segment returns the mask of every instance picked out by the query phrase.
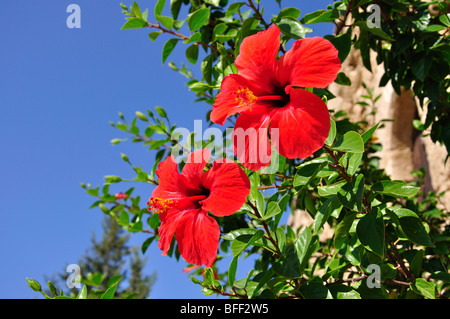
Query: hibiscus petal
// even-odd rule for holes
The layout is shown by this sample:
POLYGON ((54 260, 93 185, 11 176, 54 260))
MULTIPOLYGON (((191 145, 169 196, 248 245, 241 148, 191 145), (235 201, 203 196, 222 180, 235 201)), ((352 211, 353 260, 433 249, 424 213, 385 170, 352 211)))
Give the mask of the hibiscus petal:
POLYGON ((209 216, 205 210, 199 209, 197 210, 191 210, 182 215, 177 226, 175 237, 176 237, 178 245, 178 249, 182 257, 190 264, 201 265, 205 264, 208 267, 212 266, 216 258, 219 243, 220 233, 220 229, 215 219, 209 216))
POLYGON ((167 255, 171 245, 172 239, 179 223, 184 214, 187 214, 191 210, 184 210, 172 209, 168 211, 159 215, 161 222, 158 232, 160 238, 158 242, 158 247, 163 251, 162 255, 167 255))
POLYGON ((318 37, 300 39, 294 42, 293 47, 279 59, 278 79, 283 86, 289 85, 303 87, 324 88, 335 80, 341 67, 340 61, 338 57, 338 52, 331 42, 325 39, 318 37))
POLYGON ((269 95, 274 92, 280 89, 278 81, 276 79, 277 69, 278 65, 276 60, 280 46, 280 37, 281 33, 279 29, 275 24, 266 30, 247 37, 241 42, 239 54, 235 61, 235 65, 237 68, 240 75, 253 82, 258 83, 260 87, 264 89, 269 95))
POLYGON ((187 182, 185 177, 180 174, 179 175, 178 166, 173 156, 169 156, 163 161, 159 163, 156 173, 159 178, 159 185, 154 189, 152 193, 152 197, 155 197, 169 199, 178 199, 186 197, 189 189, 190 189, 189 183, 187 182))
POLYGON ((247 80, 239 74, 230 74, 223 79, 221 86, 221 91, 217 96, 210 117, 211 121, 218 124, 223 125, 228 117, 240 112, 246 111, 252 108, 253 104, 257 99, 257 96, 263 94, 263 91, 256 85, 247 80))
POLYGON ((205 148, 205 149, 195 151, 189 154, 186 163, 183 168, 182 174, 191 185, 195 188, 199 188, 201 185, 201 180, 204 168, 210 157, 211 153, 209 149, 205 148))
POLYGON ((232 138, 235 153, 242 165, 251 170, 259 170, 270 165, 271 155, 271 147, 268 135, 268 129, 270 117, 270 112, 269 108, 261 105, 251 112, 246 112, 240 115, 237 120, 233 131, 232 138))
POLYGON ((215 161, 212 168, 204 174, 203 184, 210 192, 209 196, 204 200, 202 202, 202 207, 217 216, 227 216, 233 214, 241 208, 250 192, 250 183, 248 178, 244 171, 240 168, 238 164, 228 159, 222 159, 219 161, 215 161))
POLYGON ((278 128, 278 140, 273 138, 271 141, 280 154, 287 158, 305 158, 311 155, 323 146, 326 139, 327 139, 330 128, 330 118, 326 104, 316 95, 308 91, 301 89, 291 89, 290 94, 290 102, 284 107, 273 112, 271 118, 271 132, 274 128, 278 128))

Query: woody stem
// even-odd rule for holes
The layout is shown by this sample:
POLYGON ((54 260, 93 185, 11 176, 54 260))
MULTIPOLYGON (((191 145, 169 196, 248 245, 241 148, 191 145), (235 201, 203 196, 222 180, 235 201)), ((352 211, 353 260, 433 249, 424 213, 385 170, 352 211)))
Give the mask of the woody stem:
MULTIPOLYGON (((265 236, 273 245, 276 250, 275 252, 278 258, 279 256, 279 258, 283 257, 283 254, 279 248, 278 245, 277 241, 272 237, 270 231, 266 222, 264 221, 262 221, 263 226, 267 236, 265 236)), ((251 201, 247 201, 247 204, 252 207, 253 210, 256 217, 258 218, 262 218, 261 214, 260 214, 258 209, 251 201)))

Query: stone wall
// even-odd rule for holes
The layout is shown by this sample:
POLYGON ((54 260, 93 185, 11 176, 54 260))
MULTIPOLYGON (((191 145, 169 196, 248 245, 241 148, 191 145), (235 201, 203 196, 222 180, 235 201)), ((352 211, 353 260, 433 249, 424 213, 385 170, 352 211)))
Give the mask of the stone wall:
MULTIPOLYGON (((372 73, 364 67, 359 50, 352 49, 349 55, 342 65, 342 70, 352 81, 352 86, 344 86, 333 83, 328 88, 337 97, 328 102, 329 109, 346 111, 351 121, 366 121, 373 125, 381 120, 387 120, 382 128, 378 129, 374 135, 382 145, 382 149, 377 155, 380 159, 380 168, 385 169, 387 174, 393 179, 413 181, 412 171, 423 167, 427 173, 424 187, 425 191, 447 192, 441 200, 441 206, 449 213, 450 205, 450 159, 445 166, 445 160, 447 153, 445 147, 432 142, 425 131, 422 135, 412 125, 413 119, 423 119, 427 111, 423 111, 417 103, 411 91, 405 91, 398 95, 389 83, 381 89, 378 85, 384 72, 383 64, 377 66, 375 53, 371 54, 372 73), (377 112, 375 116, 368 116, 371 110, 356 103, 365 100, 360 97, 367 92, 362 83, 368 88, 374 88, 374 96, 381 94, 381 98, 376 103, 377 112)), ((289 218, 289 223, 295 229, 302 225, 308 225, 313 221, 307 212, 297 211, 289 218)), ((331 230, 327 228, 322 236, 332 236, 331 230)))

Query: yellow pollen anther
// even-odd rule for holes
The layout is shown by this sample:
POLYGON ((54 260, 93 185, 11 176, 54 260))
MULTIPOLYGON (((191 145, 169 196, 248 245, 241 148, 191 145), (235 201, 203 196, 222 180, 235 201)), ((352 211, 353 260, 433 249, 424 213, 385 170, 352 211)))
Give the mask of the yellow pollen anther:
POLYGON ((165 213, 171 209, 176 205, 178 201, 176 200, 169 199, 157 198, 151 197, 147 203, 148 209, 150 211, 152 211, 157 214, 165 213))
POLYGON ((248 106, 254 103, 257 99, 257 98, 250 89, 246 88, 239 88, 235 93, 235 100, 238 104, 240 106, 248 106))

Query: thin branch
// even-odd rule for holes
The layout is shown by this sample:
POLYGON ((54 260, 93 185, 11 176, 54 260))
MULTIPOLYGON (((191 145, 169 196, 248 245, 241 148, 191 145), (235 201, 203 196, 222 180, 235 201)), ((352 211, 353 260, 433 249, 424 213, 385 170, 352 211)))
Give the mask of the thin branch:
MULTIPOLYGON (((264 237, 267 239, 272 243, 276 250, 276 254, 279 258, 283 257, 283 253, 281 251, 278 246, 278 242, 272 238, 270 231, 266 222, 263 219, 262 224, 267 235, 267 237, 264 237)), ((247 203, 253 210, 256 217, 261 219, 262 217, 258 210, 258 209, 251 201, 247 201, 247 203)))
POLYGON ((396 264, 398 265, 397 268, 402 274, 405 278, 412 282, 414 281, 414 276, 405 265, 402 258, 399 253, 396 247, 395 246, 387 233, 385 233, 385 238, 386 240, 389 244, 392 249, 394 256, 391 255, 391 257, 395 257, 396 264))
MULTIPOLYGON (((147 26, 147 27, 151 28, 155 28, 159 30, 164 33, 170 34, 180 38, 183 40, 188 40, 190 37, 174 31, 167 29, 163 27, 159 24, 153 24, 147 21, 146 20, 147 26)), ((209 48, 217 52, 217 48, 211 44, 199 41, 195 42, 194 43, 194 44, 199 45, 201 45, 209 48)))
POLYGON ((257 16, 259 21, 263 24, 266 29, 268 29, 270 26, 264 19, 260 11, 259 10, 259 4, 258 7, 255 6, 252 0, 248 0, 248 4, 245 4, 248 6, 255 12, 257 16))
POLYGON ((324 150, 329 154, 332 159, 334 163, 334 165, 330 164, 329 165, 338 170, 338 174, 348 182, 351 181, 351 178, 347 173, 345 169, 339 162, 339 161, 333 151, 326 146, 323 146, 324 150))

